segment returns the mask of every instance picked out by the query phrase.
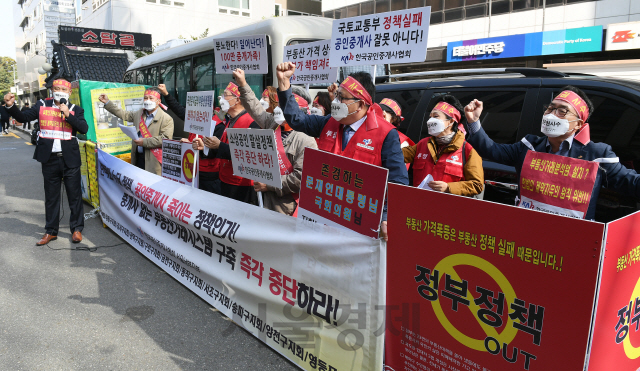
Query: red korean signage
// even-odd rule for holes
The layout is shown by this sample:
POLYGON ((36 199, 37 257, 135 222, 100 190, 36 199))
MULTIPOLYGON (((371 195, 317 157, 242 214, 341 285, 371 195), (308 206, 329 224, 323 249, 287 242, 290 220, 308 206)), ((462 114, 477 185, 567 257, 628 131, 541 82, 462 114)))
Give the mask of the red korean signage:
MULTIPOLYGON (((71 139, 73 130, 70 124, 66 122, 61 111, 58 108, 41 106, 39 116, 39 121, 40 129, 39 136, 43 138, 50 139, 69 140, 71 139)), ((70 114, 75 114, 75 111, 70 111, 70 114)))
POLYGON ((603 261, 601 281, 596 312, 591 353, 588 370, 592 371, 605 370, 629 370, 634 371, 640 368, 640 231, 637 227, 640 223, 640 211, 633 214, 607 224, 606 254, 603 261))
POLYGON ((153 51, 152 40, 152 36, 148 34, 88 28, 82 27, 73 27, 60 25, 58 31, 60 44, 67 46, 90 46, 103 48, 144 51, 153 51))
POLYGON ((298 217, 307 220, 325 224, 341 226, 373 238, 377 238, 383 209, 388 173, 387 169, 319 150, 306 148, 304 159, 300 193, 298 217))
POLYGON ((568 216, 583 219, 587 211, 596 178, 598 167, 598 163, 545 153, 529 151, 526 156, 522 168, 520 178, 520 207, 560 215, 568 216))
POLYGON ((393 184, 389 184, 389 208, 388 219, 389 241, 387 263, 386 364, 395 370, 582 370, 588 345, 604 228, 602 224, 544 213, 442 193, 393 184))

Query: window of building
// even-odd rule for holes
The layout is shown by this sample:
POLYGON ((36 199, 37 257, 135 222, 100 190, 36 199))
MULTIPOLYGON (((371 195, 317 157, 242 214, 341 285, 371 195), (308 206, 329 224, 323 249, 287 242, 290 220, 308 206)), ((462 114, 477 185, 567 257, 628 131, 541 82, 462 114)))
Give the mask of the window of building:
POLYGON ((218 0, 219 9, 219 13, 235 15, 247 17, 250 17, 251 15, 249 11, 250 9, 250 0, 218 0))
POLYGON ((160 4, 165 5, 171 5, 171 0, 160 0, 160 4))
POLYGON ((524 10, 533 9, 535 6, 535 0, 513 0, 512 5, 512 7, 513 11, 524 10))
POLYGON ((407 8, 409 9, 413 8, 424 7, 425 5, 425 0, 408 0, 407 3, 407 8))
POLYGON ((352 5, 348 7, 347 8, 347 17, 355 17, 361 15, 359 14, 360 10, 360 5, 358 4, 356 5, 352 5))
POLYGON ((325 11, 323 14, 324 17, 329 18, 334 18, 334 14, 333 10, 329 11, 325 11))
POLYGON ((389 12, 390 10, 390 0, 376 0, 375 3, 375 12, 378 13, 389 12))
MULTIPOLYGON (((275 4, 275 9, 274 16, 276 16, 276 17, 280 16, 280 4, 275 4)), ((326 18, 326 15, 325 16, 326 18)))
POLYGON ((174 1, 174 6, 180 7, 184 7, 184 3, 182 2, 180 2, 174 1))
POLYGON ((445 0, 426 0, 426 2, 425 6, 431 6, 431 9, 432 13, 436 11, 440 11, 444 9, 443 2, 445 0))
POLYGON ((493 15, 506 14, 510 12, 510 2, 507 0, 502 0, 500 1, 493 1, 491 4, 491 15, 493 15))
POLYGON ((430 16, 430 24, 438 24, 443 23, 444 15, 443 17, 443 12, 432 12, 430 16))
MULTIPOLYGON (((546 7, 563 5, 565 1, 566 0, 546 0, 546 7)), ((539 8, 542 8, 542 1, 539 1, 539 8)))
POLYGON ((485 17, 487 14, 487 6, 485 5, 477 5, 479 6, 466 7, 465 10, 465 18, 468 19, 481 17, 485 17))
POLYGON ((146 0, 146 2, 151 3, 156 3, 156 0, 146 0))
POLYGON ((361 15, 367 15, 374 14, 374 2, 370 1, 368 2, 362 3, 360 4, 361 10, 361 15))
POLYGON ((451 9, 460 8, 464 6, 464 0, 445 0, 445 9, 451 9))
POLYGON ((444 21, 447 23, 458 21, 461 21, 463 18, 464 10, 463 8, 459 8, 457 9, 447 10, 443 13, 445 13, 445 17, 444 21))
POLYGON ((402 10, 406 9, 406 4, 405 0, 391 0, 391 10, 394 11, 398 10, 402 10))

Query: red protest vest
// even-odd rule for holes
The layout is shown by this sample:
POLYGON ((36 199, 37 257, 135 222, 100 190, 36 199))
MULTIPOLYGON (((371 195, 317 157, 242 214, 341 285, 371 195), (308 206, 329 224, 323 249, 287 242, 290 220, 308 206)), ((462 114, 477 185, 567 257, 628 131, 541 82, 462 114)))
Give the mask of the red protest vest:
MULTIPOLYGON (((413 163, 413 183, 414 187, 419 186, 426 176, 431 174, 435 181, 443 181, 447 183, 463 181, 465 180, 463 169, 462 146, 455 151, 441 154, 440 158, 435 163, 428 148, 430 137, 421 140, 417 145, 416 152, 413 163)), ((465 151, 467 156, 471 153, 472 149, 471 145, 465 141, 465 151)))
POLYGON ((400 144, 406 142, 411 146, 415 145, 415 142, 414 142, 407 136, 399 131, 398 131, 400 142, 400 144))
MULTIPOLYGON (((220 159, 215 158, 215 159, 204 158, 200 159, 199 157, 199 168, 200 172, 204 172, 215 173, 219 172, 220 163, 220 159)), ((196 134, 190 133, 188 139, 191 143, 196 138, 196 134)))
POLYGON ((382 146, 385 139, 390 131, 395 128, 382 117, 372 110, 369 110, 366 120, 355 133, 348 143, 345 149, 342 151, 343 128, 344 126, 331 117, 324 127, 317 141, 319 149, 325 151, 378 166, 382 166, 381 153, 382 146))
MULTIPOLYGON (((220 168, 219 169, 219 177, 222 182, 232 185, 247 186, 252 186, 254 181, 233 175, 232 160, 219 159, 220 168)), ((254 121, 249 114, 246 112, 237 118, 232 126, 227 126, 227 128, 249 128, 254 121)), ((227 132, 226 128, 220 141, 228 144, 227 132)))

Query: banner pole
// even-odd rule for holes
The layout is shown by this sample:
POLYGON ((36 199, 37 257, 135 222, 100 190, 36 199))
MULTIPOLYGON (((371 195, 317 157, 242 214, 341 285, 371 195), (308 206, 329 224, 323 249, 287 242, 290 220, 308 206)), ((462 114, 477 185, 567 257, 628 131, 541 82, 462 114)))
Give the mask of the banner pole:
POLYGON ((262 195, 262 191, 257 191, 257 193, 259 205, 260 208, 264 208, 262 195))
POLYGON ((373 66, 372 75, 373 83, 375 86, 376 81, 377 65, 374 64, 373 66))
POLYGON ((305 84, 305 88, 307 93, 310 94, 310 84, 305 84))

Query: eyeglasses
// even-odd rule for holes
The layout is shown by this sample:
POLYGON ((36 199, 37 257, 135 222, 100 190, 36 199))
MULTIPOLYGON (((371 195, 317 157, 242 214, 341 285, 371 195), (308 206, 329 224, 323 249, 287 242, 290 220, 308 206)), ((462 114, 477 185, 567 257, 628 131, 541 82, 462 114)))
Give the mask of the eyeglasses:
POLYGON ((235 95, 231 94, 223 94, 224 99, 225 98, 230 97, 235 98, 235 95))
POLYGON ((341 102, 343 102, 345 100, 361 100, 358 98, 348 98, 344 97, 339 93, 336 94, 336 99, 341 102))
POLYGON ((566 108, 558 106, 558 107, 552 104, 548 104, 543 107, 545 110, 545 114, 547 114, 551 113, 555 111, 558 117, 560 118, 564 118, 567 114, 571 114, 575 115, 566 108))

